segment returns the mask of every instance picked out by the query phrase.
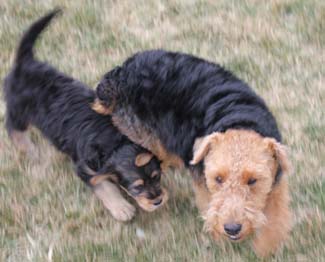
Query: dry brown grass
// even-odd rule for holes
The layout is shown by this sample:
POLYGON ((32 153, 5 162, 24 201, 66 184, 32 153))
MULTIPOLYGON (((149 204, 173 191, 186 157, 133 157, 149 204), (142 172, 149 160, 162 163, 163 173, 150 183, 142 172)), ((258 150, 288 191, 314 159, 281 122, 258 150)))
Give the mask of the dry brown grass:
MULTIPOLYGON (((15 47, 22 32, 30 23, 55 6, 65 6, 64 15, 54 22, 38 44, 38 56, 54 65, 63 71, 93 86, 104 73, 136 51, 152 48, 161 48, 187 52, 223 64, 249 83, 260 94, 264 97, 279 121, 285 141, 291 149, 295 172, 289 179, 295 217, 292 235, 285 248, 270 260, 277 261, 325 261, 325 165, 325 66, 325 3, 320 0, 302 0, 242 1, 238 0, 202 1, 173 0, 165 1, 92 1, 88 0, 76 1, 59 0, 33 1, 7 0, 0 2, 0 79, 4 77, 11 65, 15 47)), ((189 179, 186 174, 170 174, 164 181, 172 192, 168 205, 155 213, 149 214, 139 211, 136 219, 130 224, 121 224, 114 221, 86 187, 74 176, 70 161, 55 150, 36 132, 31 132, 41 154, 37 161, 17 156, 4 130, 4 103, 0 101, 0 261, 213 261, 257 261, 248 244, 234 245, 227 243, 216 245, 201 231, 202 223, 195 208, 189 179)))

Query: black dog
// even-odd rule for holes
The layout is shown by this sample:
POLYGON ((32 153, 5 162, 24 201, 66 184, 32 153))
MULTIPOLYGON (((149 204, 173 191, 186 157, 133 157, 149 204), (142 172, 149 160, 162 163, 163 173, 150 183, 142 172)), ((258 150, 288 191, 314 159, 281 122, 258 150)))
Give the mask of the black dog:
POLYGON ((139 53, 128 59, 121 67, 117 67, 105 75, 97 87, 97 95, 98 99, 93 108, 97 112, 112 115, 113 123, 134 142, 148 149, 167 165, 179 165, 183 163, 193 171, 197 179, 194 184, 197 198, 197 203, 206 220, 206 227, 217 239, 221 234, 226 236, 233 242, 244 238, 251 233, 258 233, 254 243, 255 249, 261 256, 274 251, 286 237, 290 227, 289 199, 286 178, 281 178, 281 174, 288 171, 289 163, 281 142, 281 137, 275 120, 262 99, 246 84, 218 65, 186 54, 155 50, 139 53), (203 171, 206 176, 199 176, 203 171))
POLYGON ((18 49, 14 66, 12 70, 5 80, 4 86, 7 109, 6 114, 6 125, 9 135, 17 146, 26 151, 34 151, 30 149, 33 145, 25 133, 30 124, 36 126, 57 148, 71 157, 75 164, 77 175, 93 189, 98 198, 102 200, 105 206, 117 220, 129 220, 134 216, 135 208, 124 199, 119 190, 112 182, 117 183, 133 197, 144 210, 153 211, 167 200, 167 194, 160 188, 160 178, 161 174, 158 160, 146 150, 130 141, 124 136, 112 125, 110 117, 97 114, 91 109, 90 104, 94 102, 95 92, 85 85, 67 76, 45 63, 37 61, 33 54, 33 47, 38 36, 60 10, 55 10, 35 22, 25 34, 22 39, 18 49))

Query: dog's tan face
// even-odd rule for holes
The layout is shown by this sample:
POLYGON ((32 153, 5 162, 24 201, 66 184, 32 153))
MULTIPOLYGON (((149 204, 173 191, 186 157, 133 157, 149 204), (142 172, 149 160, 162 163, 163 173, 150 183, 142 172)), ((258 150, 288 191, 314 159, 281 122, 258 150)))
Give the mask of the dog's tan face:
POLYGON ((284 151, 282 146, 273 139, 269 138, 264 138, 252 131, 236 130, 229 130, 224 133, 214 133, 206 137, 197 140, 194 149, 194 156, 192 164, 196 164, 204 158, 205 175, 207 188, 211 194, 211 201, 205 214, 205 227, 217 240, 220 236, 224 236, 233 241, 240 241, 260 228, 265 223, 267 219, 264 213, 279 164, 284 172, 288 166, 284 151))

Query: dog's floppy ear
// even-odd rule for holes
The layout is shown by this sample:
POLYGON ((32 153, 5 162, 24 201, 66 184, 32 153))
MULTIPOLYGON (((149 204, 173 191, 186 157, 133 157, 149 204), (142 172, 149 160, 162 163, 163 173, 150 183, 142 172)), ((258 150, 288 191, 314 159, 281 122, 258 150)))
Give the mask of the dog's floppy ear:
POLYGON ((198 164, 208 153, 210 149, 211 144, 214 140, 216 142, 218 138, 221 134, 219 132, 215 132, 207 136, 199 138, 196 139, 193 149, 193 158, 190 163, 192 165, 198 164))
POLYGON ((276 160, 280 166, 283 173, 289 173, 291 170, 291 166, 287 153, 287 149, 285 146, 278 142, 273 138, 265 138, 265 142, 267 143, 269 148, 274 152, 274 156, 276 160))
POLYGON ((135 165, 139 167, 143 166, 149 163, 152 158, 153 158, 153 154, 149 153, 141 153, 137 155, 135 159, 135 165))

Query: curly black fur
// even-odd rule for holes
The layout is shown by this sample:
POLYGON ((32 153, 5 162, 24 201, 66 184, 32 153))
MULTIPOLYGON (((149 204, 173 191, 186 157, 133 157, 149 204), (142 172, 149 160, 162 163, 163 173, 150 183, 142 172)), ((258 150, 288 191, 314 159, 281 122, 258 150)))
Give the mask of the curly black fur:
POLYGON ((60 10, 55 10, 34 23, 24 35, 18 48, 15 63, 12 70, 5 80, 4 86, 6 106, 6 125, 9 135, 14 131, 25 131, 30 124, 36 127, 53 143, 56 148, 70 156, 75 163, 77 174, 87 184, 94 174, 89 174, 90 168, 97 175, 112 173, 118 177, 120 185, 129 190, 133 196, 147 190, 149 198, 154 198, 161 194, 159 177, 151 178, 151 174, 155 171, 160 172, 160 162, 154 157, 146 166, 140 167, 135 166, 135 159, 137 155, 148 151, 130 141, 113 126, 110 117, 100 115, 91 110, 90 105, 94 101, 95 95, 94 91, 82 83, 58 71, 48 64, 35 59, 33 53, 33 47, 39 35, 60 10), (143 179, 145 184, 141 191, 129 188, 136 179, 143 179))
POLYGON ((160 139, 168 151, 176 154, 182 158, 187 166, 192 158, 192 150, 195 139, 209 134, 215 131, 223 132, 228 129, 251 129, 266 137, 272 137, 279 141, 281 137, 275 120, 263 100, 246 84, 218 65, 187 54, 171 52, 160 50, 154 50, 138 53, 126 60, 121 67, 117 67, 105 75, 97 87, 97 97, 108 105, 115 100, 117 105, 113 113, 126 112, 137 119, 160 139))

